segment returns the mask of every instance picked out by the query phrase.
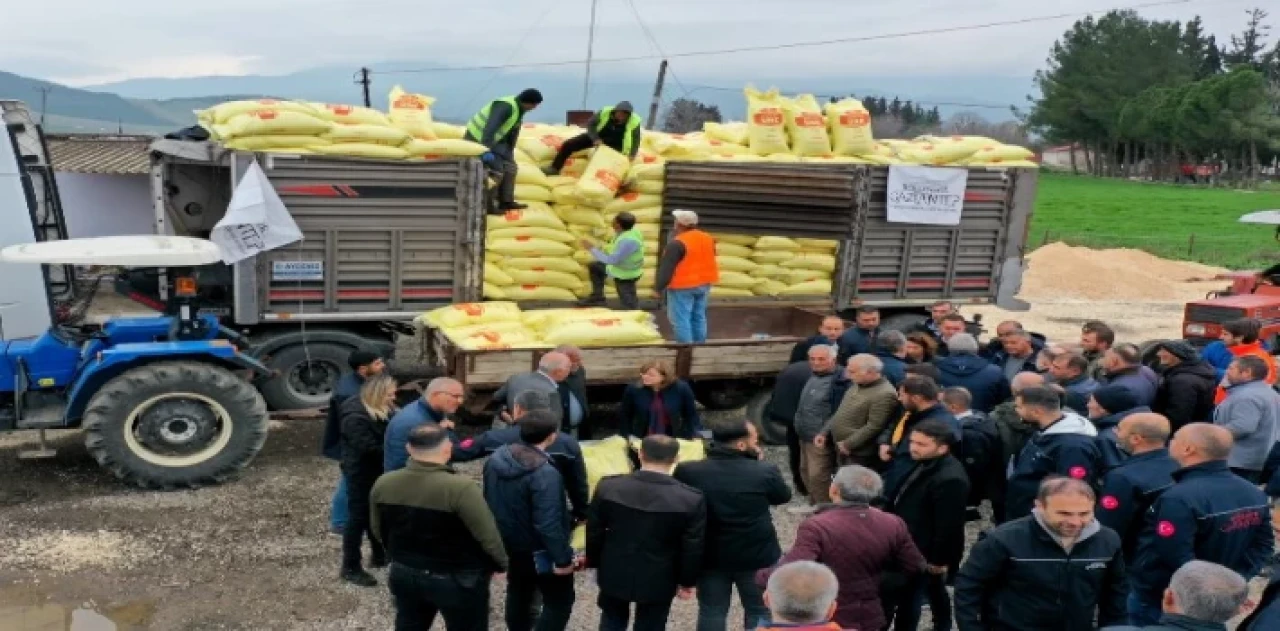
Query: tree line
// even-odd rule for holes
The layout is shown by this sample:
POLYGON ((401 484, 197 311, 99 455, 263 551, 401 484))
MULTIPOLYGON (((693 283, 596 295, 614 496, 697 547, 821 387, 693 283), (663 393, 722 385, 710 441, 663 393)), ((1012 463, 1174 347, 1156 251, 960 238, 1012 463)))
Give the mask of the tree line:
POLYGON ((1076 22, 1051 48, 1045 69, 1036 73, 1035 81, 1042 94, 1026 113, 1020 113, 1029 128, 1049 143, 1072 145, 1072 164, 1095 175, 1176 178, 1183 164, 1223 167, 1233 180, 1255 182, 1264 165, 1275 164, 1280 155, 1280 41, 1269 46, 1268 12, 1253 8, 1242 32, 1223 45, 1206 32, 1199 17, 1185 23, 1144 19, 1133 11, 1112 11, 1099 18, 1088 17, 1076 22))

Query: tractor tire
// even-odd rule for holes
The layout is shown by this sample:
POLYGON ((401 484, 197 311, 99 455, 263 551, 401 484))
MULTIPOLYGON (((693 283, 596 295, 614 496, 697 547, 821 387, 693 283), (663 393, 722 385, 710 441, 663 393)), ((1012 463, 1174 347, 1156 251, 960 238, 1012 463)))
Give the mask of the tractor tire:
POLYGON ((767 413, 768 407, 772 397, 772 391, 764 390, 753 395, 747 404, 745 413, 748 420, 756 427, 760 440, 769 445, 786 445, 786 427, 769 419, 767 413))
POLYGON ((339 379, 351 371, 347 358, 355 348, 344 345, 326 342, 291 344, 271 353, 264 364, 276 374, 258 387, 270 410, 314 409, 326 406, 339 379))
POLYGON ((906 334, 915 330, 926 322, 928 318, 927 315, 914 313, 899 313, 885 319, 881 324, 880 329, 898 331, 906 334))
POLYGON ((268 415, 265 403, 253 386, 221 366, 193 361, 153 363, 129 370, 106 383, 90 400, 83 422, 86 447, 98 463, 123 481, 147 489, 195 488, 223 482, 243 470, 262 448, 267 438, 268 415))

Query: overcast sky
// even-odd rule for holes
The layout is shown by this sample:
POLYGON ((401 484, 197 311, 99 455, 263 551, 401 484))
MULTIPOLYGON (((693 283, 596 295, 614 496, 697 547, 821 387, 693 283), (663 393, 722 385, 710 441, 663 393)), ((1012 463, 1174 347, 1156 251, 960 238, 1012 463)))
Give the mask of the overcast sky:
MULTIPOLYGON (((430 65, 479 65, 584 59, 591 0, 310 0, 115 0, 53 0, 45 2, 7 2, 0 20, 0 70, 82 86, 135 78, 286 73, 318 66, 406 68, 415 62, 430 65)), ((670 53, 898 33, 1137 5, 1138 0, 631 0, 663 51, 670 53)), ((1072 24, 1074 17, 1022 25, 818 47, 672 59, 672 67, 684 81, 712 81, 718 76, 996 75, 1025 76, 1040 68, 1052 42, 1072 24)), ((595 56, 601 58, 659 54, 639 25, 628 0, 599 0, 595 56)), ((1270 4, 1259 0, 1193 0, 1184 4, 1138 9, 1146 17, 1184 20, 1199 14, 1221 42, 1243 27, 1247 7, 1270 4)), ((598 64, 593 72, 651 75, 656 61, 598 64)), ((561 72, 581 74, 581 65, 559 68, 561 72)))

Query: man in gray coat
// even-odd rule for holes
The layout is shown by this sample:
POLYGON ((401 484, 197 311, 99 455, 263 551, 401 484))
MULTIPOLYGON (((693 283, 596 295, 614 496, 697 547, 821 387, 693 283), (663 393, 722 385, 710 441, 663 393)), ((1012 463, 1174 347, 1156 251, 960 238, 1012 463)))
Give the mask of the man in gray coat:
MULTIPOLYGON (((541 357, 537 371, 514 374, 494 394, 494 400, 500 402, 502 409, 499 414, 502 420, 508 423, 514 422, 511 414, 517 398, 522 393, 530 390, 545 393, 555 401, 562 401, 560 394, 560 384, 568 378, 572 370, 572 361, 566 354, 559 352, 551 352, 541 357)), ((564 423, 563 405, 553 407, 551 411, 564 423)))
POLYGON ((1277 423, 1280 423, 1280 395, 1264 381, 1269 371, 1266 363, 1259 357, 1247 355, 1235 359, 1227 370, 1227 397, 1214 412, 1214 424, 1228 429, 1233 435, 1235 443, 1228 459, 1228 465, 1234 473, 1256 484, 1261 482, 1260 477, 1268 455, 1276 441, 1277 423))
POLYGON ((840 398, 835 396, 833 390, 838 379, 836 364, 838 350, 837 346, 815 345, 809 349, 809 362, 812 373, 803 390, 795 417, 795 428, 799 438, 801 451, 801 468, 810 497, 811 508, 829 501, 830 480, 835 468, 832 448, 825 438, 826 426, 840 398))

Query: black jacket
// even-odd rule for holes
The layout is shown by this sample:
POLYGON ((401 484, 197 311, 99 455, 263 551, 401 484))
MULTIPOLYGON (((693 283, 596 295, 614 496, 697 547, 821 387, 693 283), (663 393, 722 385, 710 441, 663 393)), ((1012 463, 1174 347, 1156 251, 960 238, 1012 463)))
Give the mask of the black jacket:
MULTIPOLYGON (((547 452, 562 478, 571 507, 571 514, 576 519, 585 520, 588 506, 588 486, 585 459, 579 442, 572 436, 562 431, 558 433, 556 441, 548 448, 547 452)), ((478 436, 464 440, 455 445, 451 459, 453 463, 467 462, 491 455, 504 446, 520 443, 520 430, 518 424, 486 432, 478 436)))
POLYGON ((1211 422, 1218 379, 1214 368, 1206 362, 1202 360, 1194 363, 1184 363, 1171 367, 1164 371, 1152 409, 1168 418, 1174 431, 1189 423, 1198 422, 1211 422))
POLYGON ((669 601, 680 587, 694 588, 702 568, 707 509, 702 493, 664 474, 641 470, 628 475, 605 478, 598 485, 592 501, 586 531, 586 555, 588 567, 597 568, 597 582, 601 593, 629 602, 660 603, 669 601))
POLYGON ((703 493, 707 507, 707 516, 703 568, 732 572, 761 569, 773 565, 782 554, 769 507, 787 503, 791 498, 791 491, 777 466, 757 459, 754 455, 713 444, 704 460, 679 464, 674 473, 675 479, 703 493))
POLYGON ((1280 563, 1272 566, 1271 578, 1258 601, 1257 607, 1238 626, 1239 631, 1267 631, 1280 628, 1280 563))
POLYGON ((1100 473, 1101 457, 1095 437, 1081 432, 1092 429, 1088 421, 1077 415, 1066 413, 1063 417, 1030 439, 1015 459, 1011 468, 1007 486, 1005 520, 1014 520, 1030 514, 1041 482, 1051 475, 1067 476, 1082 480, 1090 484, 1095 484, 1100 473))
POLYGON ((820 334, 801 341, 796 344, 792 350, 789 363, 793 364, 797 362, 807 362, 809 350, 816 345, 837 345, 839 341, 833 342, 820 334))
POLYGON ((790 426, 794 424, 794 420, 804 388, 813 373, 806 360, 791 364, 781 372, 775 382, 773 393, 767 408, 767 414, 769 418, 779 423, 790 426))
MULTIPOLYGON (((664 409, 674 437, 684 439, 692 439, 702 427, 694 393, 691 387, 681 379, 657 393, 662 399, 664 409)), ((652 420, 651 408, 656 391, 637 382, 626 387, 618 410, 619 430, 624 436, 644 437, 649 435, 650 424, 652 420)))
MULTIPOLYGON (((1213 623, 1193 619, 1183 615, 1164 613, 1157 624, 1153 626, 1136 627, 1127 625, 1106 627, 1101 631, 1227 631, 1227 625, 1220 623, 1213 623)), ((1241 631, 1251 631, 1243 621, 1238 628, 1241 631)))
POLYGON ((966 506, 970 487, 970 482, 962 464, 953 456, 949 454, 935 460, 916 463, 895 495, 887 499, 886 510, 901 517, 908 527, 914 542, 929 564, 946 567, 959 562, 964 555, 966 506))
POLYGON ((1126 601, 1128 593, 1120 536, 1092 521, 1068 553, 1033 514, 1007 523, 992 530, 974 546, 956 578, 954 591, 955 619, 959 631, 1084 631, 1094 629, 1095 611, 1101 627, 1126 622, 1126 601))
POLYGON ((960 424, 950 412, 940 403, 924 411, 900 415, 890 419, 879 439, 880 445, 893 445, 892 458, 882 473, 884 484, 884 495, 891 498, 897 491, 898 487, 915 464, 909 453, 909 440, 911 432, 916 425, 927 420, 939 421, 953 428, 956 438, 951 447, 956 447, 961 437, 960 424), (899 424, 905 422, 905 426, 898 441, 894 443, 892 439, 899 424))
POLYGON ((1175 484, 1160 495, 1149 511, 1139 538, 1132 574, 1132 589, 1150 603, 1156 601, 1168 585, 1173 573, 1189 560, 1197 559, 1224 565, 1250 580, 1270 558, 1274 544, 1266 496, 1255 486, 1229 471, 1226 461, 1213 461, 1177 470, 1173 475, 1175 484))
POLYGON ((855 326, 846 330, 838 340, 838 361, 840 366, 844 366, 849 358, 858 354, 874 354, 876 347, 876 337, 881 332, 879 328, 867 331, 855 326))
POLYGON ((568 429, 571 407, 569 397, 574 395, 581 405, 583 416, 581 420, 584 424, 589 416, 589 410, 588 406, 585 368, 580 367, 577 371, 571 372, 565 380, 558 385, 558 389, 561 404, 564 429, 568 429))
POLYGON ((359 397, 352 397, 340 406, 341 426, 340 444, 341 448, 341 469, 349 483, 370 487, 383 472, 383 447, 388 421, 372 419, 359 397))
POLYGON ((524 443, 502 447, 486 461, 483 473, 484 496, 497 522, 505 547, 509 554, 530 554, 546 550, 557 567, 569 567, 573 562, 573 552, 570 546, 571 536, 571 524, 562 480, 546 453, 524 443))
POLYGON ((340 436, 341 430, 340 410, 341 406, 346 400, 359 394, 364 381, 357 373, 348 373, 339 379, 331 395, 326 413, 326 422, 322 442, 322 454, 326 457, 333 460, 341 460, 340 436))
POLYGON ((998 405, 1012 398, 1010 384, 1000 368, 981 358, 971 354, 957 354, 936 359, 934 363, 940 373, 939 385, 943 387, 963 387, 969 391, 972 396, 971 408, 980 412, 989 413, 998 405))
POLYGON ((900 386, 906 375, 906 368, 907 364, 902 359, 883 351, 876 351, 875 356, 881 360, 883 364, 882 375, 896 388, 900 386))
POLYGON ((1129 457, 1116 467, 1107 472, 1102 479, 1096 516, 1099 522, 1120 534, 1125 548, 1126 560, 1132 561, 1145 515, 1159 494, 1173 485, 1172 474, 1179 468, 1166 449, 1161 449, 1129 457))

